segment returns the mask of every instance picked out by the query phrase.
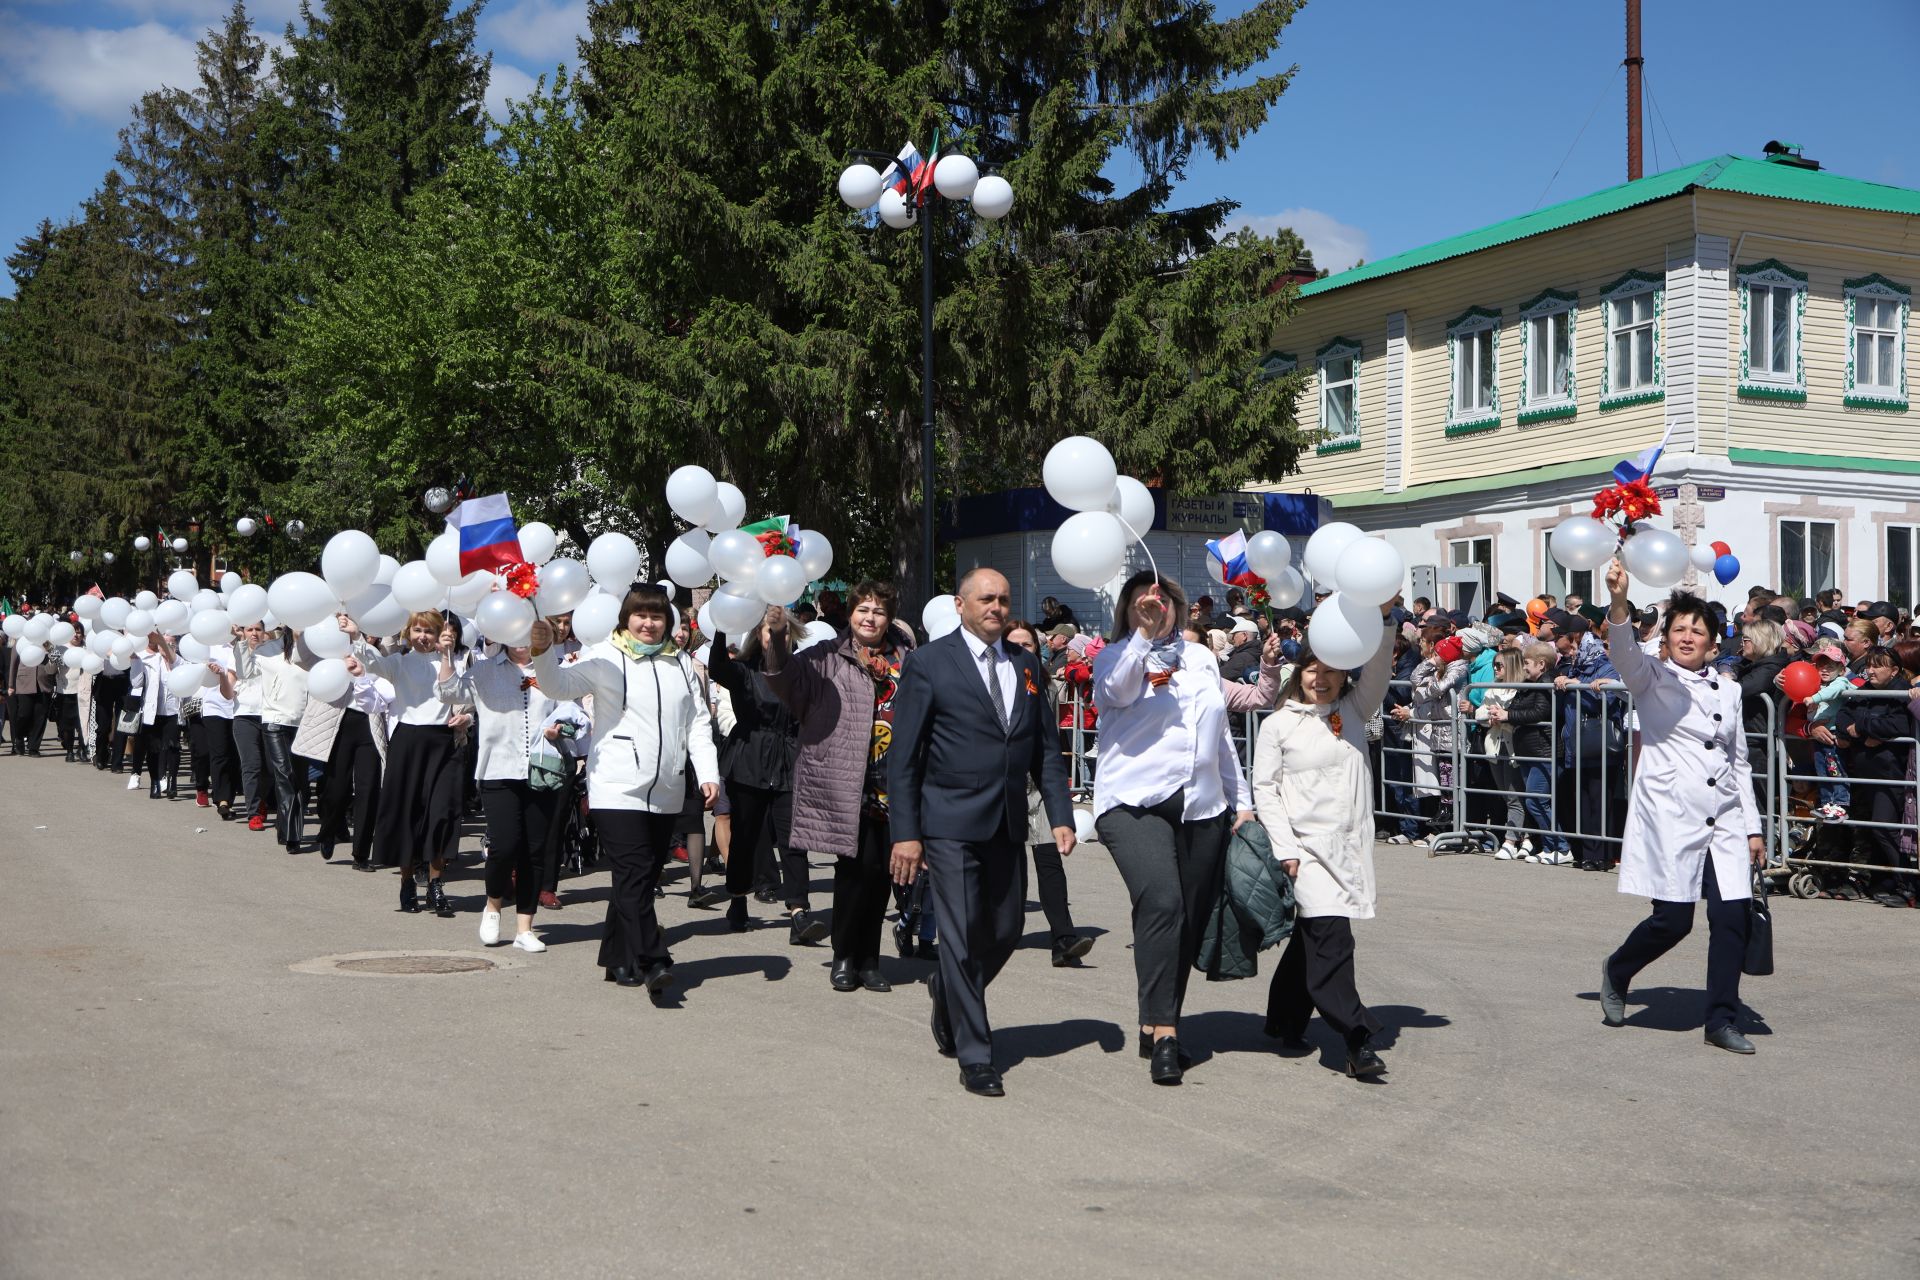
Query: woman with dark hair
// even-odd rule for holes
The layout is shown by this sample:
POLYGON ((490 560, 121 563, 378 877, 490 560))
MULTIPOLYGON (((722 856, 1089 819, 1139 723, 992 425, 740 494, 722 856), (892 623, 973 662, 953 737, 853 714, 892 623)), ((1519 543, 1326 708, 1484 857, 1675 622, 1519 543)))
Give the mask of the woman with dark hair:
POLYGON ((793 776, 792 838, 804 849, 834 854, 831 987, 840 992, 892 990, 879 965, 881 934, 892 885, 887 763, 892 741, 893 706, 906 646, 893 626, 898 597, 890 584, 863 580, 849 592, 844 635, 793 653, 793 632, 783 627, 767 632, 763 668, 767 685, 797 721, 797 754, 793 776))
POLYGON ((762 847, 779 849, 792 946, 812 945, 827 935, 830 926, 809 913, 807 849, 794 849, 792 840, 793 774, 798 751, 798 723, 774 692, 764 671, 771 635, 782 632, 785 648, 792 652, 805 638, 804 628, 790 611, 771 607, 739 647, 737 659, 729 653, 725 633, 715 632, 709 656, 709 675, 730 697, 736 723, 720 749, 720 766, 733 817, 726 869, 726 886, 731 899, 727 916, 729 929, 739 933, 750 927, 747 900, 752 889, 756 859, 762 847))
POLYGON ((1891 869, 1899 865, 1899 837, 1906 790, 1905 779, 1908 745, 1897 740, 1913 736, 1907 699, 1886 696, 1912 688, 1894 651, 1875 647, 1865 657, 1865 688, 1842 703, 1835 731, 1846 753, 1846 770, 1853 782, 1854 820, 1864 823, 1857 830, 1856 860, 1876 870, 1866 891, 1884 907, 1907 907, 1908 895, 1891 869))
POLYGON ((1093 808, 1097 830, 1127 885, 1132 904, 1141 1055, 1150 1059, 1150 1079, 1157 1084, 1179 1085, 1186 1064, 1176 1036, 1187 983, 1220 888, 1230 833, 1252 818, 1252 797, 1232 740, 1217 662, 1210 648, 1186 641, 1177 628, 1188 610, 1179 585, 1149 571, 1128 578, 1116 604, 1114 634, 1094 661, 1094 701, 1100 709, 1100 747, 1093 808))
POLYGON ((1270 982, 1265 1031, 1291 1053, 1307 1052, 1304 1034, 1314 1011, 1342 1038, 1349 1077, 1375 1076, 1386 1069, 1370 1042, 1377 1025, 1356 991, 1352 919, 1373 919, 1377 895, 1372 852, 1374 840, 1373 795, 1366 723, 1379 713, 1395 663, 1393 644, 1385 637, 1355 677, 1317 658, 1309 642, 1303 645, 1275 712, 1265 720, 1256 742, 1252 786, 1257 813, 1282 867, 1294 880, 1297 909, 1294 929, 1270 982))
POLYGON ((529 635, 535 676, 547 696, 561 701, 593 697, 593 732, 587 767, 588 796, 599 843, 611 867, 612 888, 599 958, 607 981, 661 995, 671 980, 672 960, 656 916, 654 896, 687 785, 697 785, 710 805, 719 777, 709 709, 691 659, 671 641, 672 610, 665 592, 651 583, 630 588, 619 611, 623 624, 604 641, 587 647, 563 667, 550 623, 537 621, 529 635))
POLYGON ((149 798, 173 798, 180 746, 180 700, 168 686, 166 678, 177 658, 172 641, 156 630, 148 635, 146 647, 137 654, 133 674, 133 692, 140 700, 141 742, 145 746, 136 745, 136 752, 144 755, 150 778, 149 798))
POLYGON ((1765 861, 1765 844, 1752 788, 1739 684, 1711 666, 1716 646, 1713 614, 1704 601, 1690 593, 1674 592, 1663 617, 1664 662, 1644 654, 1629 617, 1627 570, 1615 559, 1609 570, 1608 650, 1619 677, 1633 695, 1640 726, 1640 749, 1629 802, 1619 873, 1619 892, 1651 897, 1653 911, 1603 964, 1599 996, 1605 1024, 1617 1027, 1626 1023, 1625 997, 1635 975, 1682 940, 1692 929, 1695 902, 1705 896, 1709 931, 1705 1043, 1732 1052, 1750 1055, 1754 1046, 1738 1031, 1739 983, 1749 928, 1752 872, 1765 861))

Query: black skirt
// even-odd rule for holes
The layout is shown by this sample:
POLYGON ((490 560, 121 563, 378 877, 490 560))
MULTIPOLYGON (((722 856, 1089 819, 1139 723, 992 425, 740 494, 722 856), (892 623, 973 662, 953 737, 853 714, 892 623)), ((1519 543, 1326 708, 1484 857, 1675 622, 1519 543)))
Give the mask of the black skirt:
POLYGON ((382 802, 376 814, 373 857, 379 864, 409 866, 417 860, 448 857, 458 846, 461 801, 460 756, 453 729, 447 726, 402 724, 397 728, 390 743, 382 786, 382 802))

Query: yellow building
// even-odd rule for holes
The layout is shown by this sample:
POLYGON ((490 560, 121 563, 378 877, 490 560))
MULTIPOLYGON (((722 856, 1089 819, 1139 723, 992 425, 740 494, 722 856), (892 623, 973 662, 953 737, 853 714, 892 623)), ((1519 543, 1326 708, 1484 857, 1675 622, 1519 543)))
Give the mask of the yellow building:
POLYGON ((1910 293, 1920 274, 1920 192, 1846 179, 1787 152, 1759 160, 1729 155, 1665 172, 1319 280, 1303 287, 1295 315, 1276 335, 1268 369, 1300 372, 1299 420, 1315 442, 1285 489, 1309 489, 1332 502, 1333 516, 1385 534, 1413 564, 1488 564, 1494 587, 1522 599, 1539 590, 1592 592, 1587 574, 1572 582, 1548 554, 1549 532, 1564 516, 1586 510, 1614 463, 1672 435, 1653 481, 1666 498, 1664 519, 1687 541, 1727 541, 1744 566, 1736 583, 1710 593, 1732 603, 1757 582, 1803 597, 1834 586, 1848 599, 1891 599, 1911 609, 1920 593, 1920 432, 1908 411, 1910 293))

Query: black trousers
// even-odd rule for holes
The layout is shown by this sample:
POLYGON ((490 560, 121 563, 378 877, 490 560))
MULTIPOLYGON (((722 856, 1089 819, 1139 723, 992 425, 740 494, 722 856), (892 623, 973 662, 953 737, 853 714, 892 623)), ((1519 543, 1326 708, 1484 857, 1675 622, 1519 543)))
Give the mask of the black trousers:
POLYGON ((540 888, 557 893, 560 866, 567 823, 570 815, 579 803, 577 773, 569 771, 566 775, 561 787, 549 793, 549 814, 548 827, 543 848, 543 864, 540 888))
POLYGON ((638 972, 656 963, 672 963, 663 933, 656 917, 654 893, 665 861, 669 854, 677 813, 658 814, 639 810, 601 809, 594 810, 595 829, 611 871, 611 891, 598 963, 604 968, 624 967, 638 972))
POLYGON ((236 715, 230 723, 231 744, 239 762, 240 794, 244 802, 244 814, 249 817, 259 814, 263 816, 267 809, 266 796, 271 787, 266 761, 265 738, 259 715, 236 715))
MULTIPOLYGON (((1711 855, 1704 864, 1702 890, 1706 900, 1709 931, 1705 1029, 1709 1032, 1736 1022, 1739 1004, 1739 983, 1751 922, 1748 899, 1722 900, 1711 855)), ((1695 903, 1653 900, 1651 915, 1639 924, 1605 963, 1616 991, 1624 996, 1636 974, 1665 954, 1689 934, 1693 924, 1695 903)))
POLYGON ((80 723, 78 694, 56 694, 55 699, 56 723, 59 740, 64 751, 71 753, 77 750, 84 753, 86 746, 84 730, 80 723))
POLYGON ((143 748, 147 772, 154 783, 171 782, 177 772, 180 752, 180 724, 177 716, 157 715, 152 725, 144 725, 139 735, 143 748))
POLYGON ((1077 935, 1071 915, 1064 862, 1055 844, 1050 840, 1030 845, 1033 865, 1033 877, 1043 912, 1054 940, 1069 940, 1077 935))
POLYGON ((13 739, 13 754, 38 754, 48 717, 47 695, 38 692, 13 694, 9 699, 8 710, 13 739))
MULTIPOLYGON (((792 790, 760 788, 729 780, 726 787, 732 810, 732 835, 726 864, 728 893, 741 898, 753 890, 755 866, 762 849, 779 848, 786 904, 790 908, 807 908, 810 873, 805 850, 797 851, 789 848, 792 801, 792 790)), ((695 785, 689 773, 688 786, 695 785)))
POLYGON ((120 713, 127 694, 128 679, 123 675, 109 675, 103 672, 94 677, 92 709, 94 720, 92 728, 94 743, 94 759, 96 766, 103 768, 118 763, 117 756, 108 749, 116 744, 115 721, 120 713))
POLYGON ((292 746, 298 726, 263 723, 264 748, 277 811, 276 834, 280 845, 291 846, 299 844, 304 838, 304 809, 306 762, 293 756, 292 746))
POLYGON ((1622 757, 1618 754, 1600 753, 1581 760, 1579 766, 1579 814, 1574 844, 1579 861, 1608 864, 1618 861, 1619 845, 1598 837, 1617 837, 1624 828, 1626 802, 1621 784, 1622 757))
POLYGON ((831 940, 834 959, 851 960, 857 970, 878 965, 881 938, 892 885, 890 866, 891 844, 889 824, 885 818, 863 815, 859 823, 856 854, 834 859, 831 940))
POLYGON ((985 1004, 985 991, 1016 949, 1024 921, 1026 862, 1022 845, 1004 833, 981 843, 933 838, 923 841, 926 873, 940 941, 938 997, 943 1000, 956 1043, 957 1059, 962 1066, 992 1064, 991 1027, 985 1004))
POLYGON ((1153 807, 1120 805, 1103 812, 1097 822, 1098 832, 1126 883, 1131 901, 1139 1019, 1142 1026, 1176 1026, 1210 913, 1218 900, 1232 820, 1227 812, 1199 821, 1183 820, 1185 797, 1182 789, 1153 807))
MULTIPOLYGON (((1899 830, 1906 794, 1904 780, 1878 781, 1871 775, 1855 775, 1852 790, 1854 818, 1867 822, 1892 824, 1880 827, 1868 826, 1858 828, 1857 860, 1867 867, 1892 868, 1899 864, 1899 830)), ((1900 887, 1896 878, 1882 871, 1873 877, 1869 888, 1876 893, 1900 887)))
POLYGON ((319 802, 319 842, 328 847, 346 839, 349 816, 351 820, 352 856, 356 865, 370 861, 381 795, 382 762, 369 719, 366 713, 348 708, 342 714, 326 765, 324 785, 319 802))
POLYGON ((558 790, 538 790, 523 780, 481 780, 476 786, 484 810, 488 848, 485 878, 487 897, 498 901, 513 900, 517 914, 531 916, 537 909, 554 800, 558 790))
POLYGON ((198 722, 199 733, 195 748, 197 758, 203 747, 206 755, 209 790, 213 803, 231 805, 235 795, 238 764, 234 741, 234 722, 232 718, 203 715, 198 722))
POLYGON ((1354 977, 1354 943, 1350 920, 1344 916, 1297 917, 1292 935, 1271 980, 1267 1014, 1269 1027, 1290 1038, 1302 1035, 1314 1011, 1353 1048, 1367 1039, 1376 1024, 1358 996, 1354 977))

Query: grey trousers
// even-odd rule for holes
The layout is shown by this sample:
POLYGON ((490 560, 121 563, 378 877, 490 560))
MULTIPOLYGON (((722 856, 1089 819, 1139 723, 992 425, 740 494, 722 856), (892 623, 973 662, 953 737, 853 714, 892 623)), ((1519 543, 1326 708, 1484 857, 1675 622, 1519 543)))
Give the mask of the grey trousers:
POLYGON ((939 998, 944 999, 955 1042, 957 1061, 963 1066, 992 1064, 991 1029, 985 1006, 985 990, 1016 949, 1023 928, 1026 885, 1026 849, 1003 834, 987 842, 969 842, 932 838, 924 840, 925 874, 929 876, 927 894, 936 918, 939 940, 939 998))
POLYGON ((1183 790, 1150 808, 1122 805, 1108 810, 1097 819, 1097 830, 1126 883, 1131 900, 1140 1025, 1144 1026, 1176 1026, 1208 918, 1218 899, 1232 827, 1231 811, 1198 821, 1183 821, 1183 790))

